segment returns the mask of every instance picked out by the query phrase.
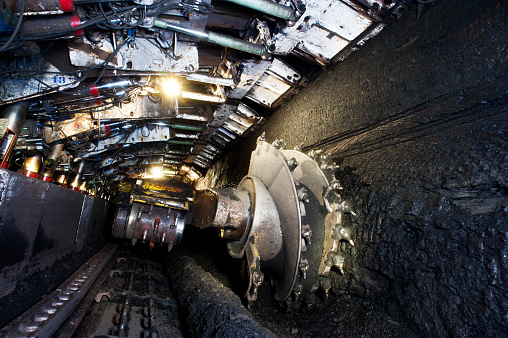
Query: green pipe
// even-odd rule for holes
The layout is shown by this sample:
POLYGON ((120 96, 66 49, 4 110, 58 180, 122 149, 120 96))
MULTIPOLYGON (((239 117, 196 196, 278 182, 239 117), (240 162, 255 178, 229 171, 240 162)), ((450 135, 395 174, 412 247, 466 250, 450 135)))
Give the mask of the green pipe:
POLYGON ((212 32, 208 32, 208 36, 207 41, 213 43, 223 46, 242 51, 253 54, 258 55, 265 57, 269 56, 268 52, 264 45, 252 43, 244 40, 238 39, 225 35, 212 32))
POLYGON ((279 4, 274 1, 270 0, 225 0, 245 7, 250 8, 269 15, 286 20, 290 21, 294 21, 297 19, 295 11, 291 7, 279 4))
POLYGON ((226 35, 210 32, 199 31, 180 26, 161 20, 157 19, 152 26, 164 29, 168 29, 177 32, 201 38, 208 42, 213 43, 230 48, 265 57, 270 56, 264 45, 249 42, 226 35))
POLYGON ((194 143, 193 141, 179 140, 169 140, 167 142, 170 144, 187 145, 192 146, 194 145, 194 143))
POLYGON ((202 131, 203 129, 203 128, 199 126, 181 125, 173 125, 171 126, 175 129, 185 130, 196 131, 202 131))

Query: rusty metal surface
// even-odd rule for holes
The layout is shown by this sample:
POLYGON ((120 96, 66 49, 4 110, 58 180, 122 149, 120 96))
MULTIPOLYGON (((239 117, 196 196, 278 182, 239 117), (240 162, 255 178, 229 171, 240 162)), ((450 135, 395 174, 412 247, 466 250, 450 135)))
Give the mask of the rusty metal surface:
POLYGON ((282 61, 276 58, 275 58, 262 76, 258 79, 245 96, 255 102, 267 107, 275 107, 279 101, 280 101, 291 92, 301 79, 299 72, 292 68, 282 61))
MULTIPOLYGON (((115 107, 98 112, 89 114, 76 114, 73 118, 63 121, 57 121, 50 125, 44 127, 45 133, 45 142, 50 143, 60 140, 63 140, 69 137, 93 131, 97 132, 98 128, 96 124, 97 120, 105 121, 118 120, 160 119, 171 119, 170 122, 177 122, 177 116, 174 110, 174 104, 169 102, 154 102, 146 96, 138 96, 137 98, 125 103, 120 107, 115 107)), ((104 132, 104 126, 102 126, 100 131, 104 132)))
POLYGON ((134 185, 131 194, 131 200, 140 202, 153 204, 165 207, 177 208, 178 209, 188 210, 190 201, 194 200, 194 189, 189 185, 174 181, 161 181, 146 179, 139 181, 138 184, 134 185))
POLYGON ((196 226, 203 229, 209 226, 211 222, 217 211, 218 195, 214 190, 210 189, 206 189, 204 190, 200 190, 196 192, 194 208, 193 212, 192 225, 196 226))
MULTIPOLYGON (((375 11, 367 11, 353 1, 343 0, 343 1, 318 2, 305 1, 306 11, 297 21, 283 28, 272 37, 270 49, 273 53, 285 55, 292 52, 305 55, 309 59, 321 65, 327 65, 340 51, 349 46, 349 43, 379 20, 379 13, 375 11)), ((369 8, 376 6, 372 4, 368 4, 369 8)), ((395 6, 391 3, 390 7, 395 6)))
POLYGON ((193 211, 193 216, 191 224, 202 229, 210 227, 215 227, 221 229, 220 234, 221 238, 236 240, 241 239, 250 223, 250 213, 251 207, 248 194, 237 189, 229 188, 223 188, 221 189, 208 189, 197 191, 193 211))
POLYGON ((80 84, 76 76, 60 73, 60 69, 45 60, 42 56, 37 55, 32 57, 26 67, 27 70, 38 72, 44 70, 48 72, 35 77, 13 74, 13 76, 3 80, 4 86, 1 91, 0 99, 0 103, 3 104, 10 102, 24 101, 30 98, 38 97, 47 94, 56 92, 60 90, 73 88, 80 84))
MULTIPOLYGON (((146 39, 136 39, 136 41, 120 50, 115 57, 111 60, 110 65, 116 68, 132 71, 167 72, 193 72, 197 71, 199 67, 198 52, 197 46, 193 43, 178 41, 175 49, 177 53, 174 59, 165 54, 156 46, 152 44, 146 39)), ((69 43, 69 54, 71 62, 74 66, 87 67, 99 66, 114 50, 112 43, 107 40, 103 40, 99 45, 95 45, 84 37, 69 43)))
POLYGON ((239 99, 243 98, 256 82, 264 73, 272 63, 269 61, 250 61, 245 63, 244 61, 242 71, 240 77, 240 81, 235 89, 231 90, 228 94, 228 97, 235 99, 239 99))
POLYGON ((62 13, 64 14, 47 16, 45 15, 29 16, 24 18, 20 29, 23 34, 27 35, 31 35, 36 34, 42 32, 56 32, 61 31, 68 30, 73 28, 72 21, 72 17, 76 14, 72 13, 62 13))
POLYGON ((217 201, 217 210, 212 222, 212 226, 222 228, 238 228, 247 221, 249 212, 249 203, 247 194, 243 193, 243 194, 235 189, 229 188, 223 188, 221 189, 217 189, 218 196, 217 201))
MULTIPOLYGON (((45 14, 43 15, 54 14, 62 14, 63 12, 61 5, 59 0, 25 0, 25 4, 24 15, 38 15, 45 14)), ((11 9, 15 14, 19 15, 21 7, 21 1, 15 0, 5 0, 5 2, 11 9)))

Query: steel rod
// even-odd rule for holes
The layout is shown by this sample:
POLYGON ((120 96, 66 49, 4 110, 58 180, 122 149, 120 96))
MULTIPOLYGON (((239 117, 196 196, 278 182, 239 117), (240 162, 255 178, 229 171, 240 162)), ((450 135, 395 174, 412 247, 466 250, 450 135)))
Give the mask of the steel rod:
POLYGON ((155 20, 154 27, 171 30, 177 32, 201 38, 206 41, 226 47, 265 57, 270 56, 265 46, 260 44, 256 44, 229 36, 213 32, 199 31, 180 26, 161 20, 155 20))
POLYGON ((291 21, 295 21, 297 17, 294 9, 288 6, 282 5, 271 0, 225 0, 225 1, 237 4, 241 6, 247 7, 272 16, 286 20, 291 21))

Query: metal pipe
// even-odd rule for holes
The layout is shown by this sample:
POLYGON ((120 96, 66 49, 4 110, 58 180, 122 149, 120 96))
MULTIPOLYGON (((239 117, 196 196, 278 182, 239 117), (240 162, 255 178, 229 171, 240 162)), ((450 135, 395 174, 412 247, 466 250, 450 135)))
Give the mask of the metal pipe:
POLYGON ((295 21, 297 18, 295 10, 289 6, 282 5, 274 1, 268 0, 224 0, 226 1, 237 4, 241 6, 247 7, 272 16, 286 20, 291 21, 295 21))
POLYGON ((268 57, 270 55, 264 45, 258 44, 253 43, 239 39, 234 38, 229 36, 213 32, 208 32, 208 37, 207 42, 214 43, 223 46, 238 50, 257 55, 264 57, 268 57))
POLYGON ((87 187, 87 183, 86 181, 82 181, 82 182, 79 188, 79 191, 83 193, 86 193, 87 187))
POLYGON ((38 173, 42 164, 42 158, 40 154, 37 154, 37 155, 30 157, 25 158, 24 165, 24 175, 28 177, 36 178, 40 178, 38 173))
POLYGON ((42 178, 44 181, 53 182, 53 178, 55 170, 58 165, 59 160, 64 147, 64 145, 62 141, 61 143, 53 144, 51 147, 51 151, 45 161, 45 166, 43 174, 43 178, 42 178))
POLYGON ((123 87, 127 87, 131 85, 133 83, 129 80, 121 80, 119 81, 106 83, 101 85, 97 86, 96 87, 97 90, 102 89, 111 89, 123 87))
POLYGON ((154 23, 154 27, 171 30, 177 32, 201 38, 206 41, 212 43, 249 53, 262 56, 268 58, 269 54, 265 46, 238 39, 225 35, 212 32, 199 31, 176 25, 170 23, 162 20, 157 19, 154 23))
POLYGON ((175 129, 185 130, 196 131, 202 131, 204 127, 198 126, 184 125, 174 124, 170 126, 175 129))
POLYGON ((182 162, 181 161, 169 160, 164 160, 164 164, 175 165, 180 165, 182 162))
POLYGON ((207 40, 208 38, 208 34, 207 32, 195 30, 180 26, 172 24, 168 22, 162 20, 156 19, 158 20, 155 20, 153 25, 156 27, 164 29, 168 29, 176 32, 185 34, 201 38, 207 40))
POLYGON ((29 101, 21 101, 23 102, 14 103, 6 107, 1 115, 2 119, 7 119, 7 123, 6 128, 4 135, 0 135, 2 138, 0 141, 0 157, 2 160, 1 164, 1 168, 7 168, 9 159, 16 142, 19 134, 21 130, 22 126, 30 105, 29 101))
POLYGON ((62 172, 56 173, 54 183, 60 185, 64 187, 67 187, 67 184, 68 178, 66 174, 62 172))
MULTIPOLYGON (((61 14, 65 12, 73 12, 76 10, 72 0, 25 0, 25 9, 23 15, 27 16, 40 15, 61 14)), ((13 11, 17 15, 19 15, 21 11, 21 1, 17 0, 4 0, 7 4, 13 11)))
POLYGON ((194 144, 194 142, 192 141, 176 140, 168 140, 167 143, 172 144, 182 145, 186 145, 193 146, 194 144))
POLYGON ((187 80, 205 83, 214 84, 231 87, 236 85, 233 79, 231 79, 219 77, 207 75, 205 74, 192 73, 186 76, 187 80))
POLYGON ((199 136, 196 134, 188 134, 180 133, 176 133, 175 132, 174 137, 178 138, 189 139, 198 139, 199 136))
POLYGON ((219 96, 212 95, 192 92, 183 91, 180 93, 180 97, 183 98, 194 100, 209 102, 216 103, 222 103, 226 101, 226 99, 219 96))
POLYGON ((82 160, 78 163, 77 169, 77 173, 76 174, 69 185, 70 188, 75 191, 79 191, 80 185, 81 187, 81 182, 83 178, 86 165, 86 161, 82 160))
MULTIPOLYGON (((21 32, 26 35, 32 35, 37 34, 42 32, 47 33, 59 32, 62 31, 69 30, 81 24, 81 21, 77 13, 66 13, 60 15, 38 16, 31 16, 24 18, 21 27, 21 32)), ((75 36, 84 36, 84 30, 80 29, 73 32, 75 36)))

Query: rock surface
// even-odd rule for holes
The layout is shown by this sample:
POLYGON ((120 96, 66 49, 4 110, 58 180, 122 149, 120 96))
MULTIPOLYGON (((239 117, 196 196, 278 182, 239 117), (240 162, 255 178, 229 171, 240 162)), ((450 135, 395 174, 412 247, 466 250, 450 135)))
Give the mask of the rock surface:
MULTIPOLYGON (((336 176, 343 188, 342 198, 350 202, 359 216, 347 216, 346 221, 354 230, 355 247, 344 245, 341 249, 346 257, 344 275, 332 271, 332 290, 336 295, 349 294, 386 308, 388 312, 398 309, 417 333, 436 336, 502 336, 508 334, 508 90, 507 39, 508 5, 506 1, 475 1, 441 0, 425 5, 413 5, 405 15, 344 61, 326 71, 274 114, 263 129, 269 142, 282 138, 289 149, 300 145, 304 151, 325 149, 340 166, 336 176)), ((231 151, 212 171, 216 186, 235 186, 248 169, 248 155, 255 145, 255 136, 231 151)), ((339 315, 337 321, 322 320, 322 325, 345 326, 339 315)))

